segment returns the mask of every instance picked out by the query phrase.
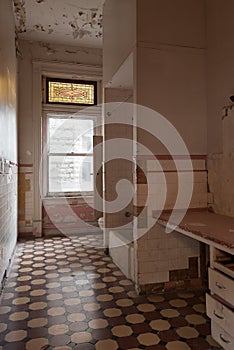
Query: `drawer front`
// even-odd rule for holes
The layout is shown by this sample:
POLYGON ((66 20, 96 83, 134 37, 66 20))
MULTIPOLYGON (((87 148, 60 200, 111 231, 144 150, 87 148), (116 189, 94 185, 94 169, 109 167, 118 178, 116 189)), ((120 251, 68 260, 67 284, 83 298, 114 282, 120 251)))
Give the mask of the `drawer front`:
POLYGON ((221 328, 218 324, 213 321, 211 323, 211 330, 212 336, 216 342, 220 344, 225 350, 233 350, 234 348, 234 338, 221 328))
POLYGON ((230 304, 234 306, 234 280, 228 277, 217 271, 210 268, 209 269, 209 287, 211 291, 215 294, 219 296, 230 304))
POLYGON ((206 306, 207 314, 211 319, 213 321, 231 335, 234 333, 234 326, 233 328, 234 322, 234 312, 229 309, 221 303, 208 294, 206 294, 206 306))

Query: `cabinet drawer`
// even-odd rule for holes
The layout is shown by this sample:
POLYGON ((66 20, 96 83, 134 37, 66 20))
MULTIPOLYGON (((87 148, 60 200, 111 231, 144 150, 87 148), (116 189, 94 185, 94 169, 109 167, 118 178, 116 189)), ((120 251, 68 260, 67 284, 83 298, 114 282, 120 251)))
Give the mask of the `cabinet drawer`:
POLYGON ((206 306, 207 314, 211 319, 213 321, 231 335, 233 334, 234 330, 233 326, 234 324, 234 313, 233 311, 229 309, 221 303, 208 294, 206 294, 206 306))
POLYGON ((219 296, 230 304, 234 306, 234 280, 228 277, 217 271, 210 268, 209 269, 209 287, 211 291, 215 294, 219 296))
POLYGON ((212 336, 216 342, 220 344, 225 350, 233 350, 234 348, 234 338, 221 328, 218 324, 213 321, 211 323, 211 330, 212 336))

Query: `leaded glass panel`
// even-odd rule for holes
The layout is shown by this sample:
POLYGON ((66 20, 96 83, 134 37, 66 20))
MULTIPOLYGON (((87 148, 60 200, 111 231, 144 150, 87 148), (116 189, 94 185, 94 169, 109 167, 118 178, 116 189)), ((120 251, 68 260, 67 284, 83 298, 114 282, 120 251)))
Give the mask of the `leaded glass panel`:
POLYGON ((81 81, 71 80, 63 80, 53 79, 47 78, 47 103, 58 103, 67 104, 90 105, 96 105, 96 82, 81 81))

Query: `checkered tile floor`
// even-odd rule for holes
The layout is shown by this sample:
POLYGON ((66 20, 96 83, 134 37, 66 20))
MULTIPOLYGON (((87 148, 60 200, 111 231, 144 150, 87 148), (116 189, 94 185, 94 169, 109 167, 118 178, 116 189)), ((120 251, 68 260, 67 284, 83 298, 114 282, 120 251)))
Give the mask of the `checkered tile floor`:
POLYGON ((39 239, 19 243, 11 274, 6 284, 1 298, 0 315, 0 350, 71 350, 124 350, 128 349, 169 350, 200 350, 217 349, 218 345, 213 341, 210 335, 210 323, 205 313, 204 295, 196 292, 173 292, 161 295, 139 296, 135 293, 133 286, 112 262, 110 257, 106 256, 101 248, 101 235, 90 235, 86 237, 39 239))

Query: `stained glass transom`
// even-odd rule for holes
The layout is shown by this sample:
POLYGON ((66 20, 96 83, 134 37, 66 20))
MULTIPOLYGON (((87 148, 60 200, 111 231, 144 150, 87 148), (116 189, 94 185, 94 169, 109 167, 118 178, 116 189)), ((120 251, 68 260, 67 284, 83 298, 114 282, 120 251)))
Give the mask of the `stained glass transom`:
POLYGON ((73 81, 75 82, 69 81, 60 81, 48 80, 48 96, 48 103, 64 103, 71 104, 90 105, 94 105, 96 97, 95 98, 96 91, 95 87, 95 83, 81 82, 73 81))

